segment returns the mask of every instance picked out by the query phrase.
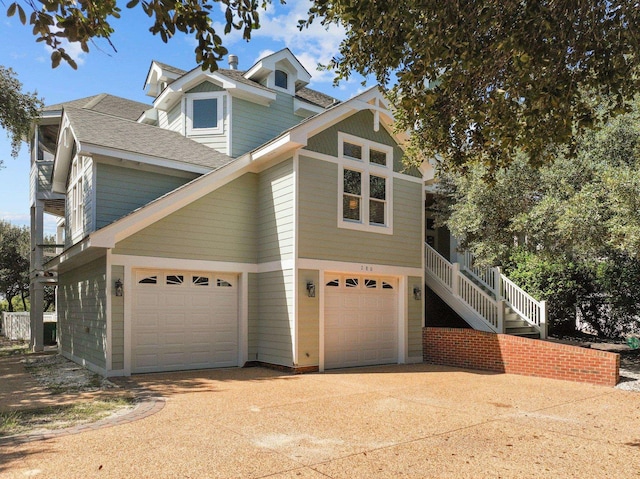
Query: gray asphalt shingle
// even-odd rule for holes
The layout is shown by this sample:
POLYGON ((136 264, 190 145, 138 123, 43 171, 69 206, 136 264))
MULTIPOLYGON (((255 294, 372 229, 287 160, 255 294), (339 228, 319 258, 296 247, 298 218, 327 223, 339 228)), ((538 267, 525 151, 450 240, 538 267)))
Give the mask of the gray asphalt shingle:
POLYGON ((80 142, 124 151, 216 169, 232 161, 230 157, 190 139, 184 137, 178 133, 150 125, 140 123, 87 109, 69 107, 65 107, 65 112, 71 123, 74 132, 80 142))
POLYGON ((46 106, 42 111, 53 111, 60 110, 67 107, 86 109, 130 120, 137 120, 145 110, 150 109, 151 105, 127 99, 104 93, 97 95, 46 106))

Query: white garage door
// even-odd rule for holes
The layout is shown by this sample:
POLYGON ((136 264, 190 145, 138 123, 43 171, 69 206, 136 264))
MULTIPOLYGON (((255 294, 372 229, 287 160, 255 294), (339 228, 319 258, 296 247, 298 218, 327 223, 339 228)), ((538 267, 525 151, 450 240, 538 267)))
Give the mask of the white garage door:
POLYGON ((398 288, 396 279, 370 276, 327 274, 325 288, 325 369, 394 363, 398 362, 398 288))
POLYGON ((132 373, 238 366, 238 288, 236 275, 181 271, 165 271, 135 270, 132 311, 132 373))

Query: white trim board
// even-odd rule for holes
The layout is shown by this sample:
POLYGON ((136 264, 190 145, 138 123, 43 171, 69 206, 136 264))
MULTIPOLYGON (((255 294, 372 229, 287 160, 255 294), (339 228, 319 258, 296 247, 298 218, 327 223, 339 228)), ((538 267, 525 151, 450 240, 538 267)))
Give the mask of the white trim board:
MULTIPOLYGON (((344 160, 340 158, 302 148, 298 150, 299 156, 328 162, 344 166, 345 164, 344 160)), ((389 172, 389 176, 406 181, 421 184, 423 184, 423 179, 402 173, 393 171, 393 173, 389 172)))
POLYGON ((403 276, 408 276, 423 277, 424 273, 422 269, 418 267, 410 267, 387 265, 363 263, 356 263, 326 260, 309 259, 305 258, 298 258, 298 268, 303 269, 364 274, 362 273, 368 273, 376 275, 403 276))
POLYGON ((195 271, 210 271, 234 273, 255 273, 255 274, 279 271, 293 270, 295 267, 295 260, 286 260, 263 263, 248 263, 185 259, 181 258, 173 258, 149 256, 142 256, 113 254, 110 256, 112 265, 121 265, 127 267, 140 268, 175 269, 195 271))

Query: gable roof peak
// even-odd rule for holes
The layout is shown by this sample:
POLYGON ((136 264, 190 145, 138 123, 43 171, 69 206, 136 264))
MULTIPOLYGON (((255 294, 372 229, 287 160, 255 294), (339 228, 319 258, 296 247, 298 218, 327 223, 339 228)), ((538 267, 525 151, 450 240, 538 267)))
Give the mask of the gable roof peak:
POLYGON ((311 75, 288 47, 283 49, 260 58, 256 63, 245 72, 243 76, 248 79, 256 81, 260 81, 272 72, 276 70, 279 65, 288 64, 290 68, 295 71, 296 81, 296 90, 305 86, 311 81, 311 75))

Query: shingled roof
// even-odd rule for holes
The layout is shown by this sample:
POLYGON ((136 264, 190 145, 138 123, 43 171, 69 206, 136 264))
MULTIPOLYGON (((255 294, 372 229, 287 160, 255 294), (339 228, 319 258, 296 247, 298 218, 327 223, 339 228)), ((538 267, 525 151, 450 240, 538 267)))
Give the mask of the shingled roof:
POLYGON ((79 142, 149 156, 215 169, 216 169, 234 160, 230 157, 172 131, 122 118, 85 108, 78 108, 66 105, 64 109, 66 115, 69 119, 74 133, 79 142))
MULTIPOLYGON (((296 97, 299 99, 323 108, 328 108, 340 102, 339 100, 316 90, 305 87, 296 90, 296 97)), ((244 84, 267 91, 274 91, 257 82, 244 77, 246 71, 234 69, 224 69, 220 68, 216 72, 236 82, 244 84)), ((190 72, 185 71, 175 67, 153 60, 162 68, 182 76, 190 72)), ((195 67, 192 71, 201 67, 195 67)))
POLYGON ((89 110, 133 121, 137 120, 145 110, 151 108, 151 105, 146 104, 103 93, 100 94, 75 100, 55 104, 46 106, 42 111, 56 111, 69 107, 89 110))

